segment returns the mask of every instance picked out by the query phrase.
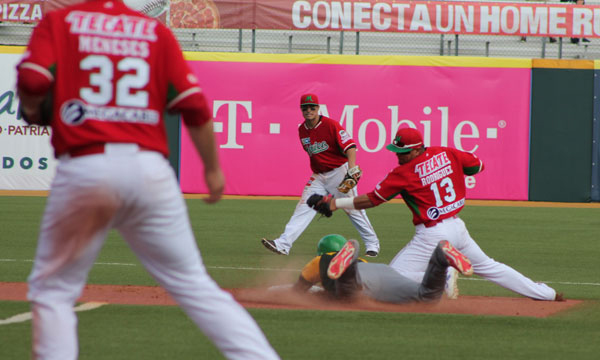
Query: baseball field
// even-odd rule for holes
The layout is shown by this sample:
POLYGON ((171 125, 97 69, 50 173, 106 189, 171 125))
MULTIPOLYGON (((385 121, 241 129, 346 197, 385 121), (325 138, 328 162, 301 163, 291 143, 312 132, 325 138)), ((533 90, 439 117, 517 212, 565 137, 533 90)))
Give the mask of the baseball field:
MULTIPOLYGON (((383 305, 370 302, 351 304, 328 304, 315 295, 293 297, 277 288, 295 281, 303 265, 314 256, 317 239, 331 232, 354 238, 358 235, 344 214, 337 211, 332 218, 316 218, 294 245, 290 257, 279 256, 269 252, 260 245, 260 237, 276 238, 283 229, 296 204, 296 198, 227 198, 215 205, 207 205, 195 196, 187 200, 191 220, 203 258, 209 272, 222 287, 230 290, 255 318, 282 359, 598 359, 600 346, 600 204, 575 204, 469 201, 461 214, 472 236, 489 256, 514 268, 536 281, 543 281, 565 295, 566 302, 542 302, 524 298, 476 276, 459 279, 460 298, 433 305, 383 305)), ((89 276, 89 284, 78 304, 80 359, 220 359, 221 355, 145 271, 117 233, 111 232, 99 257, 89 276)), ((0 191, 0 359, 29 359, 31 329, 25 282, 32 265, 38 229, 46 198, 42 196, 18 196, 0 191)), ((381 254, 372 261, 387 263, 411 237, 414 231, 408 209, 399 201, 368 210, 368 214, 381 242, 381 254)))

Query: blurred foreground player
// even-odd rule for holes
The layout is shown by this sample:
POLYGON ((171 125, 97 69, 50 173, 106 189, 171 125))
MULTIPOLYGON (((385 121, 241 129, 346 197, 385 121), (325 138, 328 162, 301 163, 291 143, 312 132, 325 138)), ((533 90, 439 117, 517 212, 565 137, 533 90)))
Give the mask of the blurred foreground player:
POLYGON ((195 77, 186 65, 176 39, 167 28, 156 20, 132 11, 119 1, 93 0, 48 13, 35 29, 23 59, 18 66, 18 90, 23 117, 29 124, 51 125, 53 146, 59 163, 43 217, 34 266, 29 278, 29 294, 33 315, 33 358, 65 360, 78 358, 77 320, 72 307, 81 294, 88 274, 102 246, 109 228, 117 229, 154 279, 166 289, 196 324, 228 359, 279 359, 262 332, 250 315, 208 276, 199 253, 176 178, 167 160, 167 144, 163 116, 165 110, 181 113, 192 140, 204 164, 204 178, 210 193, 206 201, 212 203, 220 200, 224 185, 224 177, 217 157, 210 109, 195 77))

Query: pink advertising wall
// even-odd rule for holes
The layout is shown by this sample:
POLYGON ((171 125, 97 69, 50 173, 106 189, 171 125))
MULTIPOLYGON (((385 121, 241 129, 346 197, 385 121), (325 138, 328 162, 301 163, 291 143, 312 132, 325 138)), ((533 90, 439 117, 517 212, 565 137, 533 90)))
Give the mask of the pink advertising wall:
MULTIPOLYGON (((227 179, 225 193, 241 195, 300 195, 304 185, 311 175, 308 156, 300 145, 297 128, 303 121, 299 107, 299 95, 309 92, 319 95, 322 113, 341 122, 358 144, 357 162, 364 171, 358 186, 359 193, 370 191, 396 164, 396 156, 385 149, 399 126, 414 126, 424 134, 426 145, 445 145, 476 153, 484 162, 487 169, 473 178, 467 178, 468 198, 526 200, 528 195, 529 113, 531 60, 474 58, 302 55, 187 53, 189 64, 199 76, 204 90, 212 104, 220 156, 227 179)), ((180 180, 183 193, 205 193, 201 164, 184 130, 182 135, 180 180)))

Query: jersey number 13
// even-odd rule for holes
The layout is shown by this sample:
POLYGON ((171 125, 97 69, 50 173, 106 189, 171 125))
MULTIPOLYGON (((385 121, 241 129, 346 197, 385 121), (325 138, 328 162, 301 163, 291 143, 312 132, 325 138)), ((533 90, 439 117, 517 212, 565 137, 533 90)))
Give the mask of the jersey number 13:
POLYGON ((456 192, 455 192, 452 180, 448 176, 440 181, 439 188, 437 181, 431 184, 430 188, 434 195, 436 202, 436 207, 442 207, 444 204, 443 199, 448 203, 452 203, 456 198, 456 192), (440 190, 443 191, 443 194, 440 193, 440 190))

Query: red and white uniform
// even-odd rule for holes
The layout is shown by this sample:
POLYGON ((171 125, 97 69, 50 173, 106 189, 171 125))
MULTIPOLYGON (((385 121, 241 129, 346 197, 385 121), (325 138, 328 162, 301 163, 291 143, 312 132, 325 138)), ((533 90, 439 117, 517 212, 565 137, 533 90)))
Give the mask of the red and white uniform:
POLYGON ((319 121, 315 127, 310 130, 305 124, 299 125, 299 136, 302 146, 309 156, 311 170, 315 173, 324 173, 338 168, 347 162, 345 152, 349 149, 356 146, 355 142, 341 125, 337 122, 322 115, 319 121))
POLYGON ((472 261, 474 273, 510 290, 531 298, 543 300, 555 300, 556 291, 543 283, 536 283, 505 264, 500 263, 487 256, 471 237, 463 221, 457 216, 464 206, 466 192, 464 175, 473 175, 483 170, 484 166, 481 160, 472 154, 447 147, 429 147, 420 155, 410 161, 395 168, 367 195, 374 205, 378 205, 400 195, 413 214, 413 222, 415 226, 415 234, 409 243, 395 256, 390 265, 401 274, 415 281, 421 281, 425 273, 432 252, 441 240, 447 240, 472 261))
POLYGON ((457 215, 462 209, 465 203, 466 190, 464 178, 464 174, 473 175, 483 170, 483 163, 473 154, 446 147, 428 147, 424 154, 401 166, 395 168, 377 185, 375 190, 368 194, 372 203, 378 205, 395 197, 400 194, 413 214, 413 221, 414 225, 423 224, 430 227, 443 220, 457 215))
MULTIPOLYGON (((317 213, 305 203, 312 194, 332 194, 336 198, 357 196, 357 186, 346 194, 337 191, 337 187, 342 181, 348 170, 348 164, 346 154, 347 149, 356 147, 354 140, 338 122, 321 115, 320 119, 314 128, 308 128, 304 122, 299 127, 299 135, 301 144, 309 156, 311 169, 313 173, 306 185, 299 201, 292 216, 286 225, 283 233, 274 241, 278 250, 288 254, 294 241, 303 233, 317 213)), ((358 232, 365 245, 366 251, 372 251, 379 252, 379 240, 364 210, 351 210, 346 212, 350 220, 358 232)))
POLYGON ((160 152, 167 155, 166 131, 163 123, 163 110, 184 112, 184 120, 187 125, 199 125, 211 119, 210 110, 195 77, 186 64, 176 39, 162 23, 134 12, 120 2, 94 0, 49 13, 35 29, 26 53, 19 67, 20 86, 41 87, 53 83, 54 109, 54 121, 52 125, 52 143, 58 156, 90 145, 110 142, 125 143, 137 143, 143 148, 160 152), (202 116, 185 116, 190 109, 199 112, 202 116))
POLYGON ((194 76, 187 67, 177 43, 170 31, 157 21, 134 12, 118 1, 93 0, 47 14, 35 29, 23 60, 18 67, 18 88, 26 94, 41 95, 52 88, 54 96, 54 117, 52 121, 52 143, 60 160, 43 217, 33 270, 30 275, 28 297, 32 304, 33 320, 33 359, 76 359, 78 355, 77 321, 72 307, 81 294, 89 273, 110 229, 117 229, 152 277, 171 294, 195 323, 229 359, 279 359, 250 315, 210 278, 201 259, 175 175, 166 158, 167 146, 162 114, 166 110, 179 111, 187 125, 210 125, 210 111, 194 76))

